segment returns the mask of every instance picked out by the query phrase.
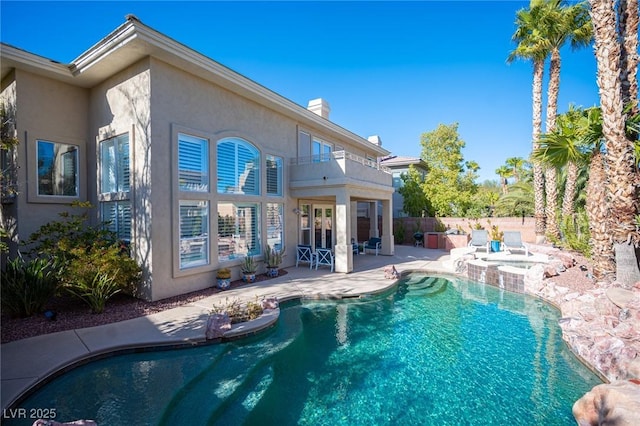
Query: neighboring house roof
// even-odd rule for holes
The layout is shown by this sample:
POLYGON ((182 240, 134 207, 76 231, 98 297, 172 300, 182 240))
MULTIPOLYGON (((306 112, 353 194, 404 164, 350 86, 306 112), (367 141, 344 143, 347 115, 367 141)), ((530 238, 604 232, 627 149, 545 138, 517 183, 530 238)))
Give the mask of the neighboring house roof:
POLYGON ((402 156, 397 156, 394 155, 383 158, 380 162, 383 165, 391 169, 403 168, 407 168, 411 165, 427 170, 427 165, 421 158, 402 156))
POLYGON ((22 68, 34 73, 56 79, 78 87, 90 88, 146 57, 152 56, 213 83, 264 106, 293 118, 305 125, 320 127, 327 132, 363 145, 378 156, 388 155, 389 151, 316 114, 280 95, 184 45, 145 25, 133 15, 128 15, 125 22, 108 35, 68 64, 63 64, 25 51, 4 43, 0 43, 1 75, 3 79, 15 68, 22 68))

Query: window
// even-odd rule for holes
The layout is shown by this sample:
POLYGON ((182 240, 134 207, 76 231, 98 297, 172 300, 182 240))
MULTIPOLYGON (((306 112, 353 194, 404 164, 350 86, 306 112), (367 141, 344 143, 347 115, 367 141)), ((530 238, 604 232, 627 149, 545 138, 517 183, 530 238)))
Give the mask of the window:
POLYGON ((282 187, 282 172, 283 158, 270 155, 266 155, 266 173, 267 195, 282 196, 283 192, 282 187))
POLYGON ((329 161, 331 158, 331 153, 333 149, 332 145, 318 139, 313 138, 313 153, 312 151, 313 156, 313 162, 320 162, 329 161))
POLYGON ((260 156, 258 150, 251 144, 241 139, 233 138, 220 140, 217 145, 217 192, 223 194, 228 193, 237 194, 260 195, 260 156))
POLYGON ((254 203, 230 203, 220 202, 218 205, 218 256, 220 261, 230 260, 247 255, 257 255, 261 253, 260 229, 260 209, 258 204, 254 203))
POLYGON ((38 195, 59 196, 67 196, 78 197, 78 146, 53 142, 38 140, 37 146, 38 195))
POLYGON ((392 184, 394 188, 400 188, 404 186, 404 183, 402 179, 402 172, 394 171, 392 174, 392 184))
POLYGON ((300 244, 307 245, 311 245, 311 232, 310 209, 310 205, 308 204, 301 205, 299 210, 300 212, 300 244))
POLYGON ((267 235, 267 244, 272 248, 279 250, 283 250, 283 243, 284 239, 283 235, 284 225, 283 227, 284 215, 284 208, 283 204, 275 203, 267 203, 266 207, 267 235))
POLYGON ((179 185, 181 191, 209 192, 209 174, 208 141, 204 139, 194 137, 184 134, 178 133, 178 149, 179 185))
POLYGON ((101 193, 117 193, 121 192, 128 193, 130 188, 129 139, 127 134, 108 139, 100 143, 101 159, 101 193))
POLYGON ((180 269, 189 268, 209 264, 209 205, 208 201, 189 201, 181 200, 179 203, 179 213, 180 223, 179 227, 180 243, 180 269))
POLYGON ((119 239, 126 241, 131 241, 131 205, 130 201, 127 200, 123 201, 100 202, 101 212, 101 216, 104 223, 104 227, 117 235, 119 239))
POLYGON ((105 228, 116 233, 118 238, 127 241, 131 241, 131 229, 132 215, 130 197, 130 163, 129 140, 128 133, 100 142, 100 192, 99 196, 101 217, 105 228))

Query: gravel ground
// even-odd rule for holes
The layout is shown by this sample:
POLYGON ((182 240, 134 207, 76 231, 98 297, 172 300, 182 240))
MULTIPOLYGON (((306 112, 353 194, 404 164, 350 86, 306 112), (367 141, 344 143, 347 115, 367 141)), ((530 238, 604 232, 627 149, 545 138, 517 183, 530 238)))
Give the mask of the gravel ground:
MULTIPOLYGON (((56 312, 58 316, 54 322, 41 315, 37 315, 27 318, 11 318, 4 314, 0 317, 1 325, 1 344, 16 340, 61 331, 89 327, 145 316, 193 302, 219 292, 218 288, 208 288, 203 290, 165 299, 155 302, 148 302, 120 294, 108 302, 104 312, 100 314, 92 314, 86 304, 76 300, 64 298, 51 303, 47 308, 56 312)), ((583 291, 593 287, 594 281, 589 277, 592 269, 587 259, 578 254, 572 253, 576 261, 576 265, 557 276, 548 279, 557 285, 564 286, 576 291, 583 291), (584 270, 579 266, 584 266, 588 270, 584 270)), ((258 275, 257 280, 261 281, 270 279, 263 275, 258 275)), ((243 281, 234 281, 232 287, 241 286, 243 281)), ((281 275, 287 274, 286 270, 280 270, 281 275)))

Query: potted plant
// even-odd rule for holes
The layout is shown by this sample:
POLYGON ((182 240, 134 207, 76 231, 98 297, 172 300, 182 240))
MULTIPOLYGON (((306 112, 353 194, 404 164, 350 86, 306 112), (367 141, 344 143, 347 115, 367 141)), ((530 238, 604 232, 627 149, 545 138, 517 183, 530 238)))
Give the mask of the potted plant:
POLYGON ((244 261, 241 267, 242 279, 244 282, 251 283, 255 282, 256 278, 256 274, 257 266, 254 260, 253 256, 248 254, 244 259, 244 261))
POLYGON ((284 250, 278 250, 267 245, 266 247, 264 259, 265 259, 266 271, 266 275, 271 278, 279 276, 279 267, 282 262, 284 254, 284 250))
POLYGON ((226 290, 230 287, 231 279, 231 272, 229 268, 222 268, 217 271, 217 287, 222 290, 226 290))
POLYGON ((499 228, 497 225, 492 225, 489 223, 490 227, 490 231, 491 241, 490 243, 492 252, 499 252, 501 249, 501 245, 504 233, 499 228))

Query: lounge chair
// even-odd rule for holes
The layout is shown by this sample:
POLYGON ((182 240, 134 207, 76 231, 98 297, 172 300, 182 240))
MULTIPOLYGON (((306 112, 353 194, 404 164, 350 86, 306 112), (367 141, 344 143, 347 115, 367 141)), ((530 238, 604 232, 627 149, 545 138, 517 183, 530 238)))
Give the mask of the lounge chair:
POLYGON ((488 236, 488 231, 483 229, 478 230, 472 230, 471 239, 468 244, 469 247, 474 247, 477 251, 477 249, 481 248, 485 249, 488 254, 490 251, 490 244, 488 236))
POLYGON ((381 248, 381 239, 379 238, 373 237, 363 244, 363 251, 366 253, 367 250, 375 250, 376 257, 378 255, 379 251, 381 248))
POLYGON ((511 252, 515 250, 524 251, 526 256, 528 256, 528 247, 523 244, 521 237, 521 231, 504 231, 503 240, 503 247, 505 251, 511 252))
POLYGON ((314 256, 312 249, 310 245, 298 245, 296 252, 296 267, 298 267, 299 263, 308 263, 311 270, 314 264, 314 256))
POLYGON ((333 254, 330 249, 318 248, 315 254, 315 269, 317 270, 319 265, 324 265, 329 266, 332 273, 334 269, 334 259, 333 254))

